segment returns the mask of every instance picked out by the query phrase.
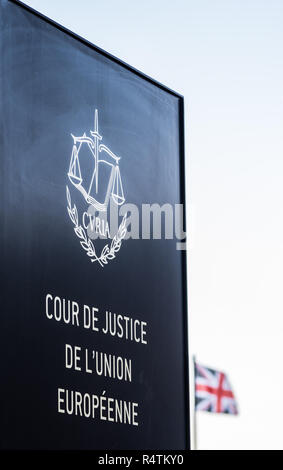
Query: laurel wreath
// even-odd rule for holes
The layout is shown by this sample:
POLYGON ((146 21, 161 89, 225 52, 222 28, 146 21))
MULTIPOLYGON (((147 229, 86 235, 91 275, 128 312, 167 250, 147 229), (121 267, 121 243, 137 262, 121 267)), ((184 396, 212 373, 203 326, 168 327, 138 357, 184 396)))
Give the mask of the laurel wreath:
POLYGON ((85 230, 79 223, 78 216, 78 212, 75 204, 73 207, 72 205, 70 193, 68 186, 66 186, 66 191, 68 206, 67 208, 69 216, 74 225, 74 230, 79 239, 81 240, 80 243, 82 247, 86 252, 92 262, 97 262, 103 267, 111 260, 115 258, 117 252, 120 250, 122 242, 125 236, 127 231, 126 226, 127 216, 127 212, 124 216, 117 233, 113 238, 110 247, 107 243, 102 250, 100 255, 98 257, 93 243, 87 234, 85 230))

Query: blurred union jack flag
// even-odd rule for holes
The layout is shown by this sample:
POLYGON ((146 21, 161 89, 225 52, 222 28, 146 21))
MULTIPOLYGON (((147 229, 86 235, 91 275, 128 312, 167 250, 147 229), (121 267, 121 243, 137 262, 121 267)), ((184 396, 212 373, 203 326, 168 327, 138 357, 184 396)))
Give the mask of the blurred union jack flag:
POLYGON ((206 411, 215 413, 238 414, 237 405, 234 395, 227 377, 224 373, 202 366, 195 362, 195 406, 196 410, 206 411))

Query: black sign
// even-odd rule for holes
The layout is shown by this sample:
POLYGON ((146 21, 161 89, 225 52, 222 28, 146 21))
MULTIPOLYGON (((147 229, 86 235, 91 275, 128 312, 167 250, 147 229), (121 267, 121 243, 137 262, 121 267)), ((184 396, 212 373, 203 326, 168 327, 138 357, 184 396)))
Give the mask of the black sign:
POLYGON ((0 90, 1 96, 0 222, 1 310, 0 336, 1 378, 0 445, 2 449, 187 449, 189 445, 189 405, 187 348, 186 257, 180 232, 184 199, 183 98, 44 17, 16 1, 1 0, 1 34, 0 90))

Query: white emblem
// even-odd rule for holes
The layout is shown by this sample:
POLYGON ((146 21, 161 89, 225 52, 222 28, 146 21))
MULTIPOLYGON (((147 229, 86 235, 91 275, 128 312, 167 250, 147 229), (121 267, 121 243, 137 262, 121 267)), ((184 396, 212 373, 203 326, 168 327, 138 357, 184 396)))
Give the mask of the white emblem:
MULTIPOLYGON (((70 164, 68 173, 68 177, 73 186, 80 191, 87 203, 94 208, 93 212, 98 211, 102 213, 106 213, 111 198, 116 205, 120 206, 124 204, 125 200, 119 165, 120 158, 116 155, 106 146, 102 142, 102 137, 99 133, 98 126, 98 111, 96 108, 94 120, 94 131, 89 131, 92 137, 88 137, 85 132, 82 137, 77 137, 72 134, 73 142, 73 146, 70 164), (86 155, 93 160, 93 168, 90 175, 89 171, 84 172, 80 160, 80 151, 87 150, 86 155), (100 177, 101 173, 103 181, 102 187, 100 189, 100 177)), ((107 265, 109 260, 113 259, 121 247, 121 243, 126 234, 126 224, 127 214, 125 214, 117 232, 113 238, 110 245, 106 244, 98 257, 95 249, 94 244, 87 234, 89 227, 95 232, 106 238, 110 238, 110 234, 108 222, 98 216, 90 215, 89 212, 84 212, 82 218, 82 223, 79 222, 79 215, 76 205, 72 205, 70 191, 67 184, 66 189, 68 206, 67 208, 69 216, 74 225, 74 230, 76 234, 80 239, 80 244, 90 258, 92 262, 98 261, 101 266, 107 265)))

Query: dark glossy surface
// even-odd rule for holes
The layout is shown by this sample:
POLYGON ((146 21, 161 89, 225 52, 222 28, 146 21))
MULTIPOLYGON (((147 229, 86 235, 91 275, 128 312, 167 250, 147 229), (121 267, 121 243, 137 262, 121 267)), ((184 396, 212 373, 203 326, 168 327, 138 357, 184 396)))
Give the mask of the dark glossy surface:
POLYGON ((1 127, 0 240, 1 272, 1 403, 0 444, 2 448, 69 449, 180 449, 188 447, 188 425, 185 326, 184 261, 181 252, 176 251, 176 240, 125 240, 117 256, 104 268, 90 261, 80 246, 67 212, 66 183, 70 188, 72 199, 80 209, 83 202, 81 194, 72 187, 67 177, 72 147, 71 133, 78 135, 93 128, 94 109, 99 109, 99 128, 107 145, 122 157, 120 165, 126 200, 139 206, 143 203, 182 203, 182 179, 180 161, 182 146, 180 135, 181 99, 141 77, 17 5, 1 0, 1 65, 0 71, 1 127), (148 325, 148 345, 142 345, 48 320, 45 314, 45 297, 47 293, 93 306, 145 321, 148 325), (139 427, 65 415, 57 413, 57 387, 99 394, 105 390, 107 396, 139 402, 139 427), (133 362, 133 379, 130 383, 69 370, 64 367, 64 349, 66 343, 130 358, 133 362))

